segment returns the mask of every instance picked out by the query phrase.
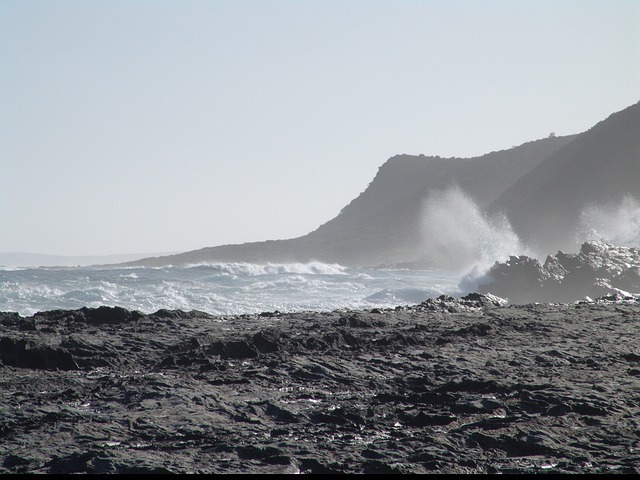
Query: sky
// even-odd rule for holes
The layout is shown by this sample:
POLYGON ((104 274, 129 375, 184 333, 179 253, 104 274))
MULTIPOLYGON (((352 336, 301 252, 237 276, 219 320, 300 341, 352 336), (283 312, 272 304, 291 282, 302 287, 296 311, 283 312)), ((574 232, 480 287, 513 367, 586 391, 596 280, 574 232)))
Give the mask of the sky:
POLYGON ((332 219, 367 187, 384 161, 397 154, 473 157, 549 136, 577 134, 640 100, 640 3, 636 0, 420 0, 253 0, 0 0, 0 252, 29 252, 62 255, 92 255, 183 252, 210 246, 299 237, 332 219))

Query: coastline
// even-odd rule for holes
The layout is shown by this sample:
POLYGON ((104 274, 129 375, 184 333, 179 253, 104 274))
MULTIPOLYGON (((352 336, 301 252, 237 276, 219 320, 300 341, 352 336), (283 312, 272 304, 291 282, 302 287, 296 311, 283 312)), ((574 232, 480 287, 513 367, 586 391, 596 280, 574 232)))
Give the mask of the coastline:
POLYGON ((496 297, 472 294, 457 300, 444 296, 413 305, 384 309, 215 316, 204 313, 162 310, 150 315, 115 307, 44 312, 28 317, 0 312, 0 371, 2 412, 0 473, 565 473, 640 473, 639 421, 640 361, 640 300, 602 299, 586 303, 504 305, 496 297))

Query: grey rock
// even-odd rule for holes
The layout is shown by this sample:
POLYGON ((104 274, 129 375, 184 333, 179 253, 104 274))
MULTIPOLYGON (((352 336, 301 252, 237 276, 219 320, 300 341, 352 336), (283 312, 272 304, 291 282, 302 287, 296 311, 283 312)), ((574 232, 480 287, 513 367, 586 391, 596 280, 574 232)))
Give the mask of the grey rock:
MULTIPOLYGON (((508 305, 496 296, 473 293, 459 300, 445 296, 401 308, 358 311, 275 313, 220 317, 195 312, 161 311, 148 316, 120 309, 89 309, 43 312, 27 319, 11 313, 0 314, 0 474, 257 473, 261 474, 462 473, 638 473, 640 461, 637 431, 640 351, 636 341, 640 336, 640 301, 613 296, 589 303, 508 305)), ((587 246, 583 255, 601 255, 606 250, 590 251, 587 246)))
POLYGON ((554 256, 548 256, 543 265, 537 259, 524 256, 512 257, 506 262, 496 262, 487 275, 490 280, 479 287, 481 293, 491 293, 507 299, 511 303, 550 302, 571 302, 583 300, 587 297, 592 299, 612 295, 627 297, 640 296, 640 248, 616 246, 602 241, 588 241, 583 243, 578 253, 570 254, 560 251, 554 256))

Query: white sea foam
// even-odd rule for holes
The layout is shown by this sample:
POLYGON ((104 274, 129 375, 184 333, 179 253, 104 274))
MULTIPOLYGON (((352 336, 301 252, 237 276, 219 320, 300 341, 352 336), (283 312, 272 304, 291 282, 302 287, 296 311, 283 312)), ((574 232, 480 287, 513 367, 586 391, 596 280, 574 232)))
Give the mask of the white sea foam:
POLYGON ((236 276, 254 276, 269 275, 288 274, 295 273, 299 274, 336 275, 345 273, 346 268, 338 264, 328 264, 319 262, 276 264, 272 263, 262 264, 256 264, 239 262, 237 263, 201 263, 188 265, 186 268, 195 268, 206 267, 224 274, 236 276))
POLYGON ((261 266, 246 264, 221 264, 188 268, 140 269, 95 268, 91 267, 32 269, 0 272, 0 311, 15 311, 23 315, 31 315, 39 311, 58 309, 75 309, 83 307, 118 306, 151 314, 160 309, 199 310, 219 315, 230 315, 268 311, 288 311, 352 309, 396 306, 400 304, 418 303, 434 296, 455 291, 458 278, 448 271, 428 271, 355 269, 317 263, 310 266, 305 264, 261 266), (235 274, 220 274, 224 270, 235 274))

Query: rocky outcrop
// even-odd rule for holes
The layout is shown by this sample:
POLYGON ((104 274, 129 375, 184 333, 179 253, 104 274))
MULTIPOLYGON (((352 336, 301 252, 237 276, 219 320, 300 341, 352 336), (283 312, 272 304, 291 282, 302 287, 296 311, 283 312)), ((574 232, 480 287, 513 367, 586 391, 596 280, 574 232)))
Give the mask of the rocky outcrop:
POLYGON ((0 474, 152 474, 175 473, 305 474, 552 473, 640 473, 638 441, 640 354, 636 340, 640 337, 640 300, 600 300, 570 304, 505 305, 499 297, 474 293, 459 299, 443 296, 417 304, 365 311, 304 312, 215 317, 202 312, 161 311, 148 315, 112 307, 48 312, 25 318, 15 314, 0 314, 0 474))
POLYGON ((491 293, 507 299, 512 303, 547 302, 572 302, 581 300, 586 297, 595 298, 610 295, 624 297, 640 296, 640 249, 633 247, 621 247, 599 241, 588 241, 582 244, 579 253, 571 254, 560 251, 554 256, 548 256, 543 265, 539 260, 526 256, 513 256, 506 262, 496 262, 489 272, 487 282, 480 285, 479 290, 485 293, 491 293))

